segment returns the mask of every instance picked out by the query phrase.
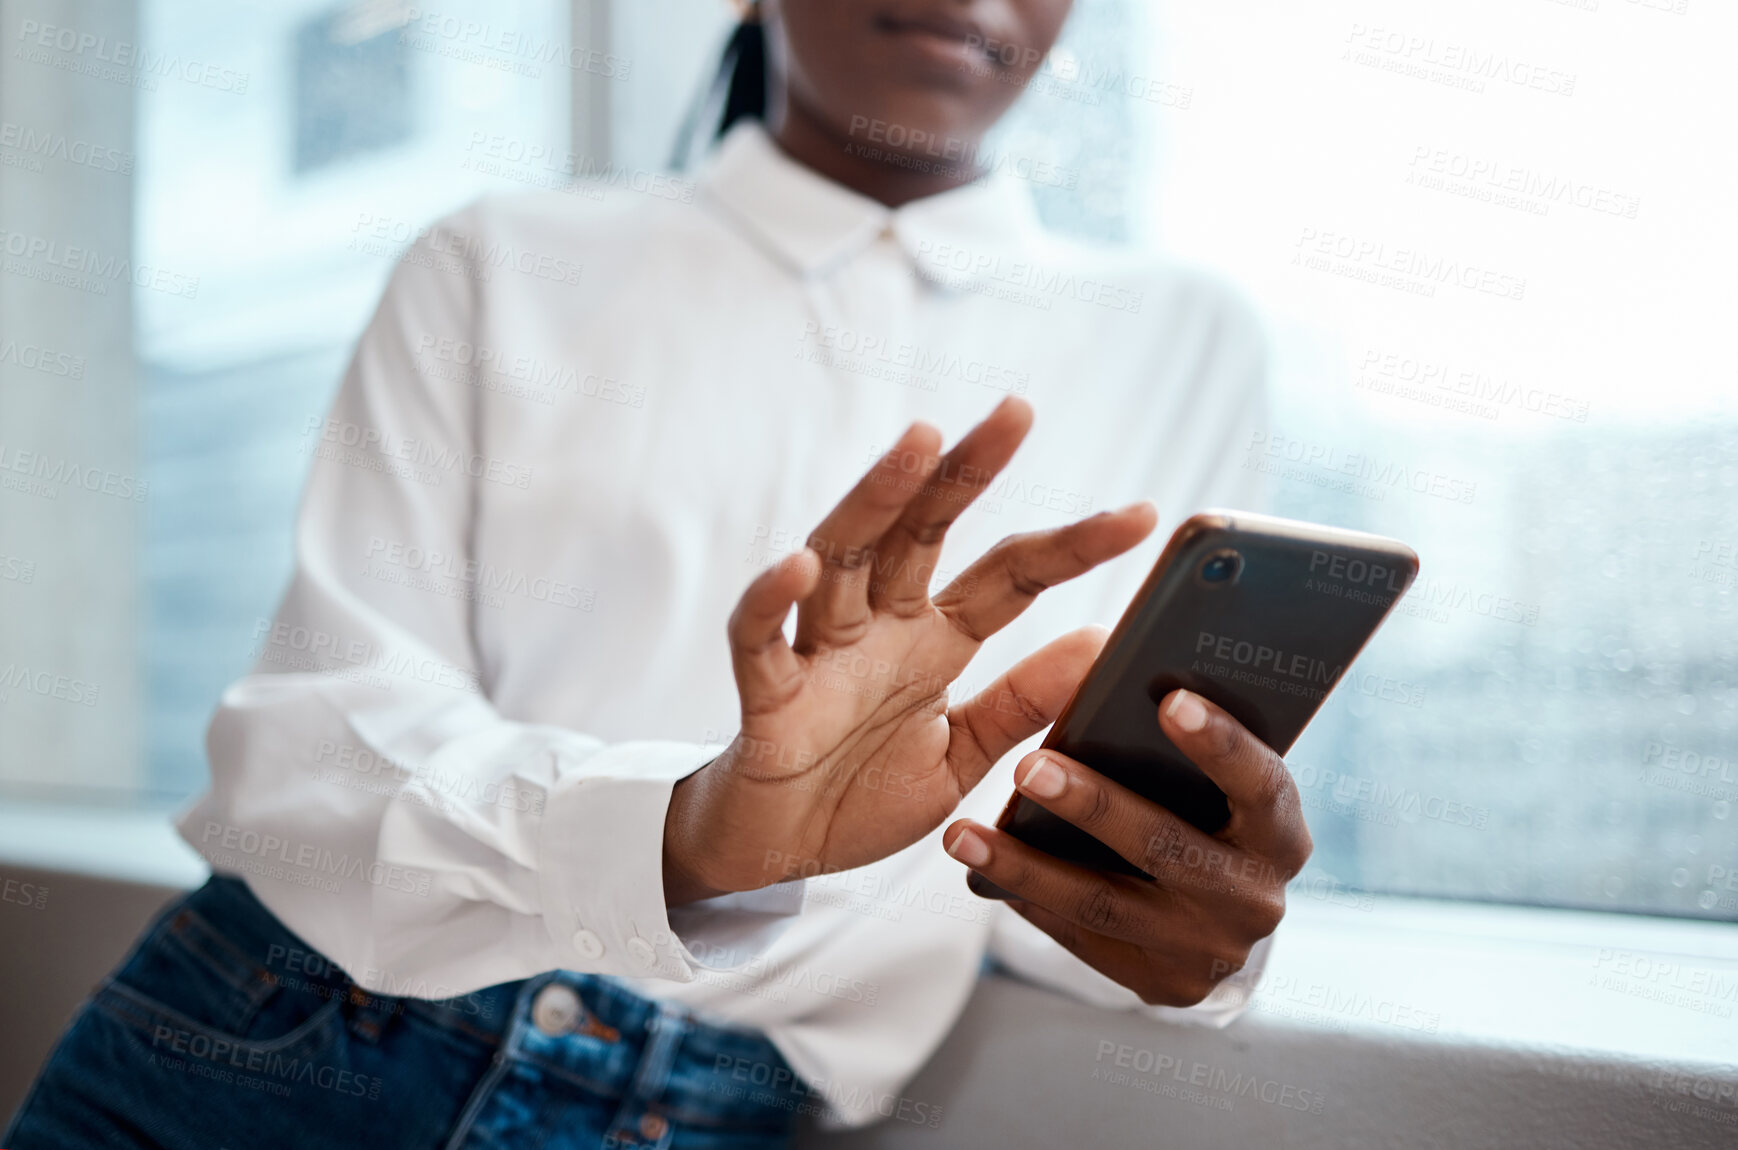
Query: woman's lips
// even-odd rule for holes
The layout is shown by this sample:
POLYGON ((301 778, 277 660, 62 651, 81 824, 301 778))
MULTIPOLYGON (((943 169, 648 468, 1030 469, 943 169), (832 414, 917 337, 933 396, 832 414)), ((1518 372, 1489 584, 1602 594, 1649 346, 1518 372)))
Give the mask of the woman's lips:
POLYGON ((888 17, 879 21, 880 28, 910 50, 933 62, 958 68, 986 68, 992 63, 985 37, 975 24, 943 17, 897 18, 888 17))

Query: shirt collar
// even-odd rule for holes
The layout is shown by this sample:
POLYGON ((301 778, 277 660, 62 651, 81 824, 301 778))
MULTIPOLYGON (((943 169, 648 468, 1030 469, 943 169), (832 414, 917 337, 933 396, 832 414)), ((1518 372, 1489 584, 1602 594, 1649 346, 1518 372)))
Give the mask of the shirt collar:
POLYGON ((1006 168, 973 183, 891 209, 822 176, 786 155, 757 121, 742 121, 726 135, 698 180, 702 189, 752 241, 801 275, 825 275, 890 231, 920 273, 947 286, 976 278, 1002 256, 1030 245, 1042 232, 1030 194, 1006 168))

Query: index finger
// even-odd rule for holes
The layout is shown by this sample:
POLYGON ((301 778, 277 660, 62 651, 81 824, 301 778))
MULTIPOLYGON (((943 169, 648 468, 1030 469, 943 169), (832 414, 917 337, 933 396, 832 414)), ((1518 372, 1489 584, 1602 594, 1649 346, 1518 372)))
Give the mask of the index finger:
POLYGON ((857 635, 869 620, 869 576, 876 562, 875 542, 900 519, 912 499, 900 461, 914 453, 932 452, 940 446, 940 432, 926 423, 913 423, 809 535, 808 546, 822 558, 823 567, 816 587, 800 606, 794 646, 798 652, 811 652, 817 645, 842 643, 857 635))
POLYGON ((889 576, 871 587, 870 603, 906 616, 928 607, 929 589, 948 529, 1005 467, 1031 428, 1034 411, 1024 399, 1009 395, 940 459, 912 456, 923 474, 915 493, 880 545, 880 557, 889 576))
POLYGON ((1282 758, 1224 710, 1192 691, 1176 690, 1160 703, 1159 716, 1164 734, 1227 795, 1232 817, 1218 837, 1284 867, 1300 870, 1314 847, 1303 816, 1299 792, 1282 758))

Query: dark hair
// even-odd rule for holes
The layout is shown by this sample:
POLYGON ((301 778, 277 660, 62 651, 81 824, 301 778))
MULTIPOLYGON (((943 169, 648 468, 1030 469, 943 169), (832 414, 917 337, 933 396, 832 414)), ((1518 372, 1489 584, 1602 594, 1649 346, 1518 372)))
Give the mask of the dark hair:
POLYGON ((765 29, 759 18, 738 22, 724 48, 717 73, 697 104, 690 112, 679 131, 673 166, 680 170, 687 166, 701 118, 717 107, 722 89, 722 110, 717 127, 707 142, 723 137, 735 124, 744 119, 764 119, 767 113, 769 80, 765 29))
POLYGON ((767 112, 768 95, 767 52, 764 25, 757 19, 739 23, 726 46, 720 68, 720 79, 727 84, 725 104, 715 138, 722 138, 740 119, 764 119, 767 112))

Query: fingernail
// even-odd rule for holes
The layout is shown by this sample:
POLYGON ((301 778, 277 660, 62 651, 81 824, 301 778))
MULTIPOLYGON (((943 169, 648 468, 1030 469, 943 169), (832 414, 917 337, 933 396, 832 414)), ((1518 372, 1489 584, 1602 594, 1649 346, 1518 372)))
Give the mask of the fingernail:
POLYGON ((1169 715, 1175 725, 1185 732, 1194 733, 1203 729, 1208 719, 1207 711, 1198 697, 1189 691, 1178 691, 1174 695, 1168 710, 1169 715))
POLYGON ((1067 784, 1066 772, 1053 760, 1046 756, 1039 756, 1033 762, 1017 785, 1024 792, 1038 799, 1054 799, 1062 794, 1067 784))
POLYGON ((951 856, 970 868, 976 869, 981 867, 989 861, 990 853, 988 846, 974 830, 966 828, 959 833, 947 849, 951 856))

